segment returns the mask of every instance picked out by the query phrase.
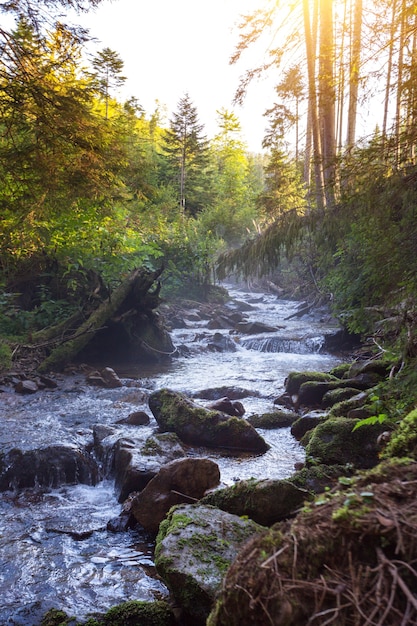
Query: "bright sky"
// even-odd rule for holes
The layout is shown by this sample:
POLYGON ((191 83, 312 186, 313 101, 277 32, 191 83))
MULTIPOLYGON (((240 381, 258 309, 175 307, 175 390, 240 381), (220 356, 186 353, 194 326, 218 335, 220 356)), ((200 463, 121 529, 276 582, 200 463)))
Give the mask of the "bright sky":
POLYGON ((263 62, 263 51, 244 54, 238 65, 229 66, 229 58, 233 54, 239 35, 237 27, 240 14, 252 12, 264 4, 262 0, 106 0, 96 10, 76 18, 76 22, 90 29, 90 34, 99 40, 95 51, 108 47, 116 51, 124 62, 124 75, 128 78, 120 95, 124 99, 135 96, 148 114, 154 112, 156 99, 162 105, 166 105, 167 120, 176 109, 179 101, 187 91, 197 110, 200 123, 204 124, 206 134, 210 139, 217 132, 215 111, 223 107, 236 113, 242 125, 242 136, 250 149, 259 153, 267 121, 262 114, 273 102, 273 86, 271 81, 255 82, 250 86, 244 107, 233 107, 232 102, 240 77, 249 69, 263 62))

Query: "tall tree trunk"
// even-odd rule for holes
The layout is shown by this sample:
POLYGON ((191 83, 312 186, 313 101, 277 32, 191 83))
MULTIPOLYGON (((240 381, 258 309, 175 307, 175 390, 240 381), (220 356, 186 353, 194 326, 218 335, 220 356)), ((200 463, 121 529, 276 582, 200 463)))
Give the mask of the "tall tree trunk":
POLYGON ((393 0, 391 16, 390 35, 389 49, 387 69, 383 116, 382 135, 382 151, 385 152, 385 144, 387 137, 387 129, 389 109, 389 104, 391 88, 392 73, 394 46, 394 39, 396 28, 396 18, 397 0, 393 0))
POLYGON ((395 124, 395 142, 396 150, 395 148, 397 166, 401 159, 400 131, 401 127, 401 114, 403 91, 404 59, 405 34, 407 19, 406 15, 407 5, 406 0, 402 0, 401 7, 401 17, 400 32, 398 52, 398 65, 397 78, 396 101, 395 124))
POLYGON ((317 102, 316 82, 315 61, 315 47, 312 36, 310 15, 309 0, 303 0, 303 12, 308 76, 309 111, 310 115, 311 129, 313 141, 313 154, 315 174, 317 208, 322 211, 326 205, 326 201, 324 191, 323 163, 317 102))
POLYGON ((326 204, 330 206, 334 205, 335 162, 336 158, 335 143, 335 100, 334 67, 333 4, 333 0, 320 0, 320 40, 319 63, 319 112, 321 124, 322 142, 323 172, 325 186, 326 204))
POLYGON ((361 58, 361 44, 362 22, 363 9, 362 0, 356 0, 354 7, 353 23, 351 44, 350 65, 349 92, 349 99, 346 143, 348 150, 354 146, 355 141, 357 114, 358 96, 359 78, 361 58))

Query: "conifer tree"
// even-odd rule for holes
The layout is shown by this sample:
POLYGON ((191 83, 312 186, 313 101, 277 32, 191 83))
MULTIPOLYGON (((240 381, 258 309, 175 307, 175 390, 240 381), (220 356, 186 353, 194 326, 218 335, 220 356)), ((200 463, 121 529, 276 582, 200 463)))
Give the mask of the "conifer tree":
POLYGON ((165 182, 177 189, 178 195, 178 203, 182 211, 186 212, 191 215, 196 215, 210 200, 209 151, 208 142, 204 132, 204 126, 199 123, 197 110, 187 93, 179 101, 177 111, 173 113, 169 127, 164 134, 162 149, 165 156, 165 171, 162 176, 165 182))

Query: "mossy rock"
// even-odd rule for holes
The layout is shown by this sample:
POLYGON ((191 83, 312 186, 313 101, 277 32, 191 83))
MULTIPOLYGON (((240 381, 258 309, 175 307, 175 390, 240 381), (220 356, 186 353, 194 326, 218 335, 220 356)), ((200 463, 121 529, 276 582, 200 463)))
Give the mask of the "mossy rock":
POLYGON ((310 462, 319 463, 327 465, 338 464, 350 464, 358 468, 370 468, 377 464, 379 459, 379 450, 377 439, 384 429, 383 425, 363 425, 355 430, 353 429, 359 420, 344 418, 330 418, 315 428, 306 448, 306 455, 310 462))
POLYGON ((205 497, 202 502, 219 508, 230 513, 241 516, 247 516, 259 524, 269 526, 288 517, 296 511, 309 496, 308 492, 287 480, 259 480, 251 479, 238 482, 232 486, 212 492, 205 497))
POLYGON ((373 374, 376 376, 376 380, 381 380, 385 378, 389 375, 391 369, 396 365, 396 361, 392 359, 376 359, 374 360, 359 361, 352 363, 347 374, 347 377, 354 377, 360 374, 373 374))
POLYGON ((64 611, 53 608, 46 613, 41 622, 41 626, 66 626, 70 623, 74 624, 74 620, 67 615, 64 611))
POLYGON ((354 468, 350 465, 322 465, 314 465, 307 467, 306 466, 296 472, 290 477, 287 480, 297 486, 311 493, 316 494, 321 493, 337 484, 339 477, 351 477, 355 472, 354 468))
POLYGON ((288 394, 293 395, 298 394, 299 391, 302 384, 308 382, 308 381, 323 382, 337 381, 337 378, 331 374, 323 372, 311 371, 307 371, 301 372, 293 371, 288 373, 288 375, 285 380, 285 390, 288 394))
POLYGON ((272 412, 261 414, 255 414, 248 416, 247 420, 254 428, 275 429, 291 426, 299 417, 296 413, 282 410, 277 410, 272 412))
POLYGON ((291 429, 291 434, 299 441, 303 440, 304 436, 310 431, 312 430, 328 417, 324 414, 307 414, 300 417, 292 424, 291 429))
POLYGON ((366 391, 363 391, 358 393, 354 396, 349 399, 341 401, 337 403, 332 406, 329 413, 329 417, 348 417, 350 411, 356 409, 366 406, 370 395, 370 393, 366 391))
POLYGON ((340 388, 332 389, 328 391, 323 395, 322 399, 322 403, 324 407, 330 407, 336 404, 343 401, 348 400, 358 395, 358 390, 355 388, 347 387, 345 388, 340 388))
POLYGON ((382 454, 382 458, 393 457, 410 457, 415 460, 417 460, 417 408, 405 416, 393 434, 382 454))
POLYGON ((327 382, 319 381, 305 381, 300 387, 297 401, 298 405, 312 407, 321 405, 325 394, 340 387, 341 381, 336 381, 327 382))
POLYGON ((107 613, 98 619, 98 621, 92 620, 87 621, 85 626, 174 626, 177 624, 171 607, 164 601, 147 602, 143 601, 127 601, 110 609, 107 613))
POLYGON ((417 476, 417 463, 396 467, 392 465, 378 475, 378 466, 371 474, 363 473, 360 478, 345 479, 332 491, 319 496, 302 510, 293 521, 277 524, 271 529, 254 537, 244 545, 225 576, 216 604, 207 621, 207 626, 240 626, 248 624, 252 626, 300 626, 310 623, 343 625, 356 623, 360 614, 360 623, 399 624, 407 606, 410 617, 407 623, 416 623, 417 613, 413 593, 416 582, 414 564, 417 558, 416 528, 417 476), (375 604, 375 598, 381 589, 387 590, 381 601, 375 604), (396 584, 396 576, 403 581, 400 585, 396 584))
POLYGON ((242 450, 258 453, 266 452, 270 447, 252 425, 242 418, 228 416, 220 412, 199 407, 183 395, 168 389, 162 389, 149 396, 149 406, 162 432, 175 432, 181 440, 188 444, 218 448, 225 448, 237 452, 242 450))
POLYGON ((262 532, 265 528, 250 520, 241 518, 207 505, 198 504, 196 505, 180 505, 172 508, 167 517, 162 523, 156 540, 155 557, 155 565, 158 573, 171 591, 176 602, 183 610, 186 624, 197 626, 204 626, 208 615, 213 605, 215 597, 220 589, 224 576, 231 563, 235 559, 242 544, 258 532, 262 532))
POLYGON ((333 376, 339 379, 342 379, 347 376, 351 366, 351 363, 343 363, 338 365, 331 369, 329 373, 333 376))

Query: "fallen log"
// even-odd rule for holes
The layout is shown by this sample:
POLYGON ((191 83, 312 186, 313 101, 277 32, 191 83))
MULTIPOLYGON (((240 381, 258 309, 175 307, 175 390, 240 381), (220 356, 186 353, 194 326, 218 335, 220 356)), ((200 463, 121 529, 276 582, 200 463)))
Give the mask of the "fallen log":
MULTIPOLYGON (((55 336, 55 344, 50 353, 41 363, 38 368, 39 372, 59 370, 78 357, 85 355, 87 363, 89 357, 100 359, 101 356, 107 360, 113 356, 119 357, 124 354, 128 362, 138 350, 137 356, 140 361, 140 346, 145 342, 147 346, 146 353, 149 359, 149 348, 154 349, 159 356, 173 354, 174 348, 168 335, 161 325, 153 310, 160 304, 158 279, 162 272, 162 268, 152 272, 144 268, 139 268, 131 272, 128 276, 110 295, 106 301, 100 303, 96 309, 77 327, 69 337, 55 336)), ((51 336, 48 340, 53 343, 51 336)))

